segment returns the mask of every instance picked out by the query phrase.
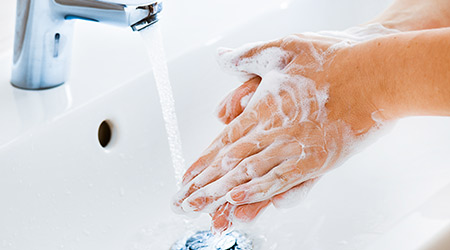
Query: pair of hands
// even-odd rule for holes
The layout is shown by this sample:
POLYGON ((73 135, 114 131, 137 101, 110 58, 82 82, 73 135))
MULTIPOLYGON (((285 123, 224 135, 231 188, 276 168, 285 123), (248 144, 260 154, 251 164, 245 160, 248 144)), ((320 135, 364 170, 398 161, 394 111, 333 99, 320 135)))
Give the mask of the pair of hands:
POLYGON ((352 147, 370 130, 378 124, 371 117, 379 111, 376 102, 369 98, 371 91, 360 78, 354 76, 360 75, 357 61, 349 59, 349 52, 353 45, 373 38, 398 32, 384 28, 380 25, 375 24, 362 27, 356 27, 343 32, 324 32, 316 34, 309 33, 289 36, 272 42, 247 45, 235 50, 219 50, 219 62, 223 68, 237 74, 245 76, 250 79, 228 95, 218 108, 218 115, 221 121, 228 125, 203 154, 187 171, 183 179, 183 186, 176 196, 174 203, 175 207, 186 212, 209 212, 213 219, 212 226, 215 232, 222 232, 229 228, 234 220, 251 221, 265 208, 271 204, 277 207, 289 206, 291 202, 301 200, 322 175, 333 167, 352 151, 352 147), (345 73, 342 69, 355 71, 345 73))
POLYGON ((228 95, 219 107, 218 116, 227 126, 197 161, 189 168, 184 177, 183 186, 175 197, 174 205, 181 211, 209 212, 213 219, 212 227, 215 232, 221 232, 230 227, 234 219, 245 221, 253 220, 267 206, 283 207, 301 199, 325 172, 336 166, 354 149, 355 144, 365 138, 368 132, 385 120, 390 120, 407 115, 448 115, 450 111, 448 79, 448 29, 435 30, 430 29, 450 27, 450 2, 446 0, 397 0, 369 25, 352 28, 344 32, 329 32, 301 34, 265 43, 247 45, 235 50, 223 50, 218 53, 222 67, 240 75, 246 75, 249 80, 228 95), (395 35, 399 30, 420 32, 407 32, 395 35))

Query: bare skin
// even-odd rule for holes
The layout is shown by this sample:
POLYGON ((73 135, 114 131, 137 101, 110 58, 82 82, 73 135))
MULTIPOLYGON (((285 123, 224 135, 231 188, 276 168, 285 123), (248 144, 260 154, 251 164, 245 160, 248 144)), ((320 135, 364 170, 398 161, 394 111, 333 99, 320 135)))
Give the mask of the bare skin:
POLYGON ((255 76, 230 94, 220 105, 218 115, 224 123, 229 124, 199 159, 189 169, 184 176, 183 187, 175 201, 175 205, 189 211, 207 211, 212 209, 213 229, 217 232, 222 232, 231 226, 232 218, 248 221, 253 219, 270 204, 281 206, 285 197, 306 193, 320 177, 346 156, 349 149, 346 134, 350 133, 353 138, 360 139, 377 125, 373 118, 374 113, 379 119, 387 121, 414 115, 450 115, 450 28, 442 28, 450 25, 450 1, 435 0, 431 1, 399 0, 372 22, 403 31, 415 31, 383 35, 379 37, 347 46, 334 47, 340 40, 311 34, 285 38, 252 47, 237 58, 230 58, 239 70, 255 76), (251 96, 259 88, 272 83, 273 74, 259 75, 255 72, 248 72, 245 62, 271 48, 280 48, 288 53, 276 70, 283 79, 297 79, 279 82, 279 92, 260 94, 256 97, 251 96), (321 100, 316 93, 326 90, 327 100, 321 100), (245 97, 251 97, 253 101, 247 106, 240 101, 245 97), (321 104, 327 109, 326 118, 321 113, 321 104), (311 100, 305 105, 297 105, 306 99, 311 100), (314 56, 318 51, 323 61, 314 56), (311 79, 314 84, 307 84, 311 79))
POLYGON ((397 0, 384 12, 373 20, 370 22, 380 23, 389 28, 394 28, 403 31, 414 31, 428 29, 433 29, 445 27, 450 27, 450 2, 447 0, 397 0))

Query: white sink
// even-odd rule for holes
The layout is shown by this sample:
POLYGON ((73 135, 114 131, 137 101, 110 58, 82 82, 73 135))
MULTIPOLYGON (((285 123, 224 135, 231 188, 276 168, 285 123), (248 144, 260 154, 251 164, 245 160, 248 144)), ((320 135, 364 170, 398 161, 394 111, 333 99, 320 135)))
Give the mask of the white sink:
MULTIPOLYGON (((9 83, 11 51, 4 52, 0 60, 0 250, 20 249, 53 250, 58 249, 91 250, 168 249, 173 242, 191 232, 208 228, 209 219, 206 215, 188 221, 182 216, 173 214, 169 206, 171 197, 176 190, 173 171, 156 89, 140 37, 126 30, 89 23, 77 23, 71 80, 56 89, 34 92, 15 89, 9 83), (98 127, 106 119, 112 126, 112 140, 106 148, 100 146, 97 136, 98 127)), ((443 246, 450 229, 450 118, 411 118, 400 121, 391 132, 321 180, 303 204, 288 210, 269 209, 253 224, 242 228, 255 240, 255 249, 269 250, 326 249, 437 249, 443 246)), ((164 36, 185 155, 189 163, 194 160, 223 127, 213 115, 215 106, 227 92, 238 85, 236 79, 221 72, 214 62, 215 49, 219 46, 235 47, 250 41, 271 39, 292 33, 325 29, 342 29, 368 20, 386 6, 390 1, 365 0, 361 1, 306 0, 302 1, 251 1, 241 4, 236 0, 213 4, 205 0, 194 1, 192 11, 186 1, 167 0, 166 14, 163 20, 164 36)))

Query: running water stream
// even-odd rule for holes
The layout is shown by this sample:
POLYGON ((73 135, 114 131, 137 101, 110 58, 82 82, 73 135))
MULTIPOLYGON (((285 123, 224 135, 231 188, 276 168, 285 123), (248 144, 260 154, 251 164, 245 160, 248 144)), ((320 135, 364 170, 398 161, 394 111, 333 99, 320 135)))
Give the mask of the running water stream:
MULTIPOLYGON (((168 69, 163 44, 161 31, 158 22, 151 27, 140 31, 141 35, 145 42, 152 68, 161 105, 163 117, 167 134, 176 181, 178 188, 180 188, 183 174, 185 170, 185 161, 182 152, 181 140, 178 125, 172 88, 169 79, 168 69)), ((188 237, 177 242, 170 248, 173 250, 183 250, 188 249, 209 250, 224 249, 222 250, 235 249, 241 249, 243 250, 252 249, 252 243, 245 234, 234 232, 219 237, 215 236, 209 231, 200 231, 190 237, 188 237)), ((190 221, 185 218, 184 221, 190 221)))
POLYGON ((145 42, 152 68, 161 105, 163 117, 168 138, 172 161, 174 169, 176 182, 179 189, 181 183, 183 174, 185 170, 185 161, 183 155, 180 134, 177 119, 173 94, 171 84, 170 84, 166 57, 163 45, 161 30, 158 22, 151 27, 145 29, 140 32, 145 42))

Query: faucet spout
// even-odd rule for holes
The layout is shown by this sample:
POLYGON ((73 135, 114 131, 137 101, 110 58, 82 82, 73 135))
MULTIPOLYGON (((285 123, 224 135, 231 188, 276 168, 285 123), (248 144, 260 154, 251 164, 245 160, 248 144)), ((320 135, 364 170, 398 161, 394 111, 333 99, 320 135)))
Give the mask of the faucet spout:
POLYGON ((35 90, 56 87, 66 82, 67 78, 70 60, 71 46, 73 39, 73 24, 71 20, 78 19, 104 23, 126 27, 131 27, 133 31, 139 31, 153 24, 159 20, 158 14, 162 11, 162 3, 155 0, 140 0, 140 4, 128 5, 117 1, 121 0, 78 0, 18 0, 16 19, 16 33, 14 47, 13 65, 11 83, 18 88, 35 90))
MULTIPOLYGON (((63 18, 67 20, 74 19, 80 19, 92 21, 112 24, 114 25, 132 27, 133 31, 138 31, 137 27, 138 23, 142 24, 147 23, 147 20, 158 20, 158 15, 162 9, 162 2, 152 2, 135 5, 127 5, 96 0, 55 0, 55 11, 63 18)), ((138 26, 142 28, 148 27, 144 25, 144 26, 138 26)))
POLYGON ((162 11, 162 3, 153 3, 153 4, 145 6, 141 6, 136 9, 138 10, 142 10, 146 13, 147 13, 145 17, 131 25, 132 30, 135 31, 140 31, 150 26, 155 23, 159 20, 158 14, 162 11))

